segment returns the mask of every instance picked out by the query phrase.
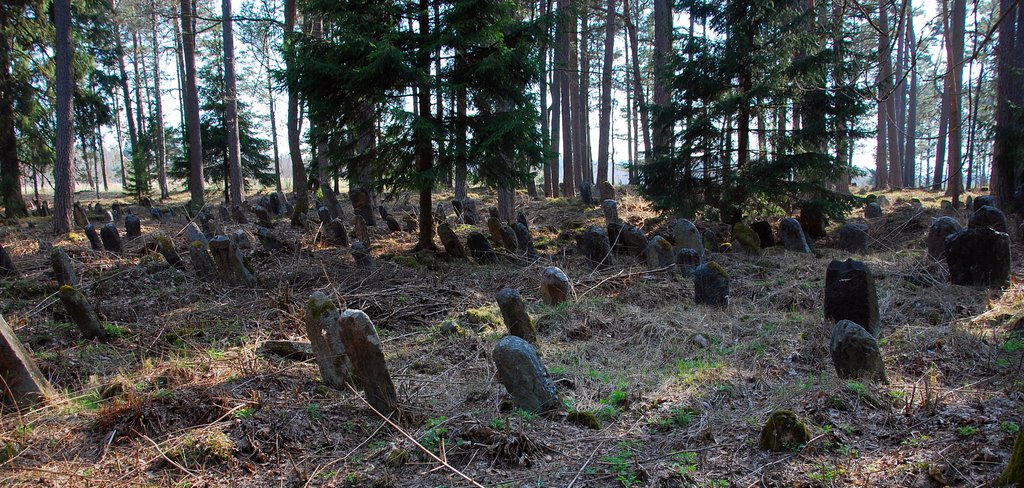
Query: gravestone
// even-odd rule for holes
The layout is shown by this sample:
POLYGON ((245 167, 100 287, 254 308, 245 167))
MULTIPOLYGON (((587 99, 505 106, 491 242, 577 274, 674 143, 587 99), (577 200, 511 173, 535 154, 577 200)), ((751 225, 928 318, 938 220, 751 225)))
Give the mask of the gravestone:
POLYGON ((104 222, 106 223, 111 222, 115 222, 114 214, 109 210, 104 212, 104 222))
POLYGON ((499 210, 497 206, 492 206, 487 208, 488 216, 488 218, 492 218, 497 219, 500 221, 501 217, 499 210))
POLYGON ((103 251, 103 245, 101 240, 95 228, 92 224, 88 224, 83 229, 86 236, 90 244, 91 249, 98 251, 103 251))
POLYGON ((226 205, 222 204, 218 206, 218 215, 222 221, 226 222, 231 220, 231 215, 226 205))
MULTIPOLYGON (((352 204, 354 212, 357 217, 362 217, 365 225, 373 227, 376 223, 372 206, 372 197, 370 191, 361 187, 350 190, 350 200, 352 204)), ((368 240, 363 242, 369 242, 368 240)))
POLYGON ((76 227, 83 227, 90 223, 86 212, 78 201, 73 204, 73 216, 76 227))
POLYGON ((150 215, 152 220, 157 220, 157 221, 161 220, 162 216, 161 209, 157 207, 150 207, 149 210, 150 215))
POLYGON ((885 195, 880 195, 876 198, 875 202, 880 206, 880 208, 884 209, 890 206, 890 203, 888 199, 885 195))
POLYGON ((346 384, 351 380, 352 372, 352 364, 345 347, 339 322, 340 314, 334 302, 321 292, 314 292, 307 303, 305 321, 306 330, 320 373, 321 380, 325 385, 340 390, 347 390, 346 384))
MULTIPOLYGON (((64 248, 60 247, 54 247, 50 253, 50 259, 54 277, 59 286, 67 285, 74 286, 78 286, 78 277, 71 260, 64 248)), ((0 264, 0 268, 2 268, 3 264, 0 264)), ((1 254, 5 251, 0 251, 1 254)))
POLYGON ((468 256, 467 252, 461 241, 455 233, 447 223, 443 223, 437 226, 437 229, 439 237, 448 255, 461 259, 466 259, 468 256))
POLYGON ((374 261, 371 252, 363 242, 357 238, 352 244, 351 252, 354 260, 357 266, 362 269, 367 270, 374 268, 374 261))
POLYGON ((646 236, 641 230, 630 224, 623 222, 612 222, 608 224, 608 235, 613 247, 613 251, 619 254, 623 254, 635 257, 644 257, 649 243, 646 236))
POLYGON ((702 253, 704 248, 701 234, 695 225, 690 221, 686 219, 677 219, 672 226, 672 230, 673 250, 677 253, 679 249, 686 248, 690 248, 702 253))
POLYGON ((381 220, 387 221, 386 220, 390 217, 390 214, 387 209, 384 205, 378 205, 378 212, 380 216, 381 220))
POLYGON ((122 242, 115 224, 113 223, 107 223, 100 229, 100 237, 102 241, 104 249, 109 252, 118 253, 122 252, 122 242))
POLYGON ((359 215, 354 216, 354 231, 356 240, 360 240, 365 244, 370 242, 370 236, 367 223, 363 217, 359 215))
POLYGON ((418 232, 418 221, 416 216, 409 214, 405 214, 403 217, 404 230, 409 233, 413 233, 413 234, 418 232))
POLYGON ((137 216, 133 215, 127 215, 125 221, 126 237, 131 238, 142 237, 141 220, 137 216))
POLYGON ((58 295, 68 315, 79 330, 87 340, 97 339, 105 342, 107 339, 107 334, 99 319, 92 305, 82 293, 74 287, 68 285, 64 285, 60 287, 58 295))
POLYGON ((230 209, 231 217, 236 223, 241 224, 247 224, 248 220, 245 215, 241 206, 237 205, 231 205, 230 209))
POLYGON ((556 305, 567 300, 570 294, 571 286, 567 276, 559 267, 546 267, 542 274, 541 281, 541 292, 543 302, 548 305, 556 305))
POLYGON ((996 231, 1004 233, 1008 233, 1008 226, 1007 219, 1004 213, 996 207, 988 205, 978 207, 974 212, 969 219, 968 224, 968 228, 989 228, 996 231))
POLYGON ((826 236, 826 217, 820 209, 812 205, 806 205, 801 208, 799 222, 803 228, 805 235, 811 239, 819 239, 826 236))
POLYGON ((229 237, 231 240, 240 251, 251 251, 253 248, 252 236, 244 229, 236 229, 229 237))
POLYGON ((526 216, 523 211, 518 211, 516 217, 516 222, 518 223, 522 223, 528 230, 529 228, 529 222, 526 216))
POLYGON ((984 206, 990 206, 995 207, 995 200, 994 196, 990 195, 984 195, 978 197, 974 199, 974 209, 979 209, 984 206))
POLYGON ((695 250, 702 255, 705 253, 718 252, 720 244, 720 239, 717 233, 710 228, 705 230, 702 236, 703 246, 703 250, 695 250))
POLYGON ((534 413, 541 413, 560 408, 561 402, 557 395, 555 387, 548 373, 530 343, 520 337, 509 335, 499 340, 492 354, 499 380, 509 393, 515 407, 534 413))
POLYGON ((199 276, 206 278, 212 278, 216 276, 216 267, 209 251, 208 245, 200 241, 192 241, 189 245, 189 255, 194 269, 199 276))
POLYGON ((436 206, 434 213, 434 218, 439 221, 444 221, 447 219, 446 208, 444 204, 439 202, 436 206))
POLYGON ((602 210, 606 225, 610 225, 611 223, 620 221, 618 214, 617 207, 617 201, 610 199, 606 199, 602 201, 602 210))
POLYGON ((264 250, 272 253, 281 251, 288 252, 292 250, 292 245, 276 235, 269 229, 265 227, 258 227, 256 235, 264 250))
POLYGON ((675 258, 671 244, 660 235, 656 235, 651 239, 645 252, 647 266, 652 269, 669 267, 675 263, 675 258))
POLYGON ((871 219, 878 218, 883 216, 883 212, 882 208, 879 204, 875 202, 871 202, 865 206, 864 211, 864 218, 871 219))
POLYGON ((205 233, 201 231, 195 222, 189 222, 184 229, 184 235, 187 243, 199 241, 204 247, 207 246, 209 241, 205 233))
POLYGON ((255 214, 257 221, 258 225, 266 228, 270 228, 274 227, 273 220, 269 210, 265 207, 261 205, 256 205, 253 210, 255 214))
POLYGON ((932 259, 938 261, 942 259, 944 255, 946 238, 951 235, 962 230, 960 223, 952 217, 947 216, 943 216, 935 219, 929 229, 926 241, 928 256, 932 259))
POLYGON ((12 277, 16 278, 20 276, 20 273, 15 265, 11 256, 4 246, 0 245, 0 277, 12 277))
POLYGON ((849 320, 862 325, 873 337, 879 337, 881 333, 877 293, 872 273, 865 263, 851 259, 844 261, 833 260, 827 267, 825 282, 824 314, 832 323, 842 320, 849 320))
POLYGON ((536 342, 536 333, 534 325, 526 310, 524 301, 520 293, 516 290, 512 288, 504 288, 496 294, 496 299, 504 322, 509 332, 509 334, 520 337, 530 342, 536 342))
POLYGON ((759 239, 761 249, 766 249, 775 246, 776 242, 774 236, 771 224, 766 221, 757 221, 750 224, 750 228, 756 233, 759 239))
POLYGON ((982 286, 993 288, 1001 288, 1009 283, 1011 258, 1009 235, 986 228, 974 228, 959 231, 946 238, 944 255, 950 274, 950 282, 957 285, 982 286))
POLYGON ((45 377, 37 367, 31 355, 24 347, 13 330, 1 315, 0 317, 0 380, 0 390, 5 400, 10 401, 22 408, 29 407, 38 403, 45 402, 51 398, 56 398, 56 394, 45 377))
POLYGON ((801 225, 796 219, 790 218, 783 218, 779 224, 779 234, 785 248, 790 251, 805 253, 810 253, 811 251, 801 225))
POLYGON ((607 181, 603 181, 598 184, 599 195, 602 201, 609 200, 615 200, 616 196, 616 191, 612 184, 607 181))
POLYGON ((349 247, 349 237, 347 229, 343 221, 339 218, 329 222, 325 227, 325 239, 328 243, 345 247, 349 247))
POLYGON ((504 247, 501 229, 501 225, 500 220, 496 217, 488 217, 485 222, 486 224, 491 238, 494 243, 503 247, 504 247))
POLYGON ((518 253, 518 241, 514 230, 509 225, 502 223, 500 226, 501 241, 504 248, 510 253, 518 253))
POLYGON ((611 246, 606 231, 599 226, 593 225, 582 234, 579 243, 580 249, 586 258, 591 268, 597 270, 608 268, 611 264, 611 246))
POLYGON ((862 379, 873 380, 887 383, 884 364, 876 338, 861 326, 849 320, 840 320, 833 328, 829 350, 838 378, 855 380, 862 379))
POLYGON ((225 236, 217 236, 209 241, 209 249, 218 273, 222 280, 233 283, 250 286, 254 286, 257 281, 255 276, 245 263, 238 246, 229 238, 225 236))
POLYGON ((515 223, 514 230, 517 241, 517 248, 520 254, 532 259, 538 257, 532 236, 527 226, 520 222, 515 223))
POLYGON ((478 264, 485 264, 497 262, 497 256, 486 237, 482 234, 478 232, 471 232, 467 238, 467 246, 469 253, 478 264))
POLYGON ((350 309, 343 312, 338 319, 345 353, 351 363, 351 375, 357 387, 364 391, 367 402, 380 414, 387 416, 398 410, 398 399, 396 390, 386 364, 381 342, 374 326, 369 318, 363 311, 350 309))
POLYGON ((866 225, 858 223, 846 223, 840 228, 839 235, 839 245, 840 249, 848 252, 867 253, 869 240, 868 228, 866 225))
POLYGON ((174 246, 172 241, 168 238, 164 236, 157 236, 155 239, 157 250, 164 258, 169 266, 180 267, 182 263, 182 261, 174 246))
POLYGON ((477 209, 477 205, 475 200, 471 198, 465 198, 461 200, 453 200, 452 204, 456 212, 465 224, 470 225, 475 225, 480 221, 477 209))
POLYGON ((732 238, 734 242, 742 251, 755 253, 761 251, 761 237, 757 234, 752 227, 742 222, 738 222, 732 226, 732 238))
POLYGON ((387 215, 384 219, 386 226, 390 232, 400 232, 402 229, 400 223, 391 215, 387 215))
POLYGON ((973 196, 969 195, 968 195, 965 202, 965 207, 967 211, 969 211, 973 212, 975 208, 973 196))
POLYGON ((680 270, 682 276, 687 277, 692 276, 695 269, 701 265, 702 259, 701 255, 696 250, 688 248, 682 248, 676 253, 675 258, 676 267, 680 270))
POLYGON ((805 424, 791 411, 781 409, 771 412, 763 427, 759 439, 758 448, 763 451, 778 452, 795 451, 800 449, 808 443, 811 439, 810 433, 805 424))
POLYGON ((593 205, 593 189, 592 184, 588 181, 584 181, 579 185, 580 197, 582 202, 586 205, 593 205))
POLYGON ((328 223, 333 220, 329 210, 324 206, 319 206, 317 209, 317 214, 320 221, 322 225, 326 225, 328 223))
POLYGON ((696 304, 701 304, 719 307, 727 307, 729 299, 729 277, 727 272, 717 263, 712 261, 701 265, 696 268, 693 273, 694 281, 694 299, 696 304))

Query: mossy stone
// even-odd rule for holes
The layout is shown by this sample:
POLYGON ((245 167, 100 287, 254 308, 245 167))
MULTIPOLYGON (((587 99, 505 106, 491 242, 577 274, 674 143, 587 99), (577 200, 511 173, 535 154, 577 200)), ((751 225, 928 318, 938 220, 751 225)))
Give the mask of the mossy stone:
POLYGON ((778 452, 796 450, 810 441, 810 434, 805 424, 790 410, 776 410, 770 414, 760 435, 759 446, 760 450, 778 452))
POLYGON ((738 242, 743 251, 754 252, 761 250, 761 243, 760 238, 756 232, 748 225, 742 222, 737 222, 732 229, 732 239, 738 242))
POLYGON ((573 410, 568 413, 567 420, 575 424, 594 430, 600 430, 602 426, 600 421, 594 413, 587 411, 583 411, 573 410))
POLYGON ((1011 486, 1024 487, 1024 435, 1018 434, 1008 463, 1002 474, 995 482, 995 486, 1011 486))

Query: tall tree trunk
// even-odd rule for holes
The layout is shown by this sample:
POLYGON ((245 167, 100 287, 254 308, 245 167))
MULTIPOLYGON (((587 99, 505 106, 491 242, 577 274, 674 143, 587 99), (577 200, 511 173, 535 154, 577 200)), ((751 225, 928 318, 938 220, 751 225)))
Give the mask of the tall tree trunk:
POLYGON ((180 8, 182 35, 182 52, 184 64, 184 96, 185 114, 188 144, 188 156, 190 172, 189 177, 189 187, 192 209, 197 211, 204 206, 204 187, 203 154, 197 85, 197 75, 195 59, 195 42, 196 38, 194 5, 192 0, 180 0, 180 8))
POLYGON ((889 34, 888 5, 884 0, 879 0, 878 5, 878 57, 879 66, 877 82, 878 93, 876 147, 876 188, 880 189, 890 187, 890 182, 888 154, 890 154, 888 140, 889 134, 888 123, 891 118, 889 114, 892 82, 891 65, 891 56, 889 34))
POLYGON ((962 64, 963 58, 966 15, 966 0, 947 0, 952 2, 952 7, 950 12, 948 3, 944 2, 943 7, 945 13, 946 25, 945 31, 947 50, 947 77, 951 77, 949 104, 949 147, 948 168, 949 178, 945 195, 952 197, 955 206, 958 202, 962 189, 962 122, 963 118, 961 108, 962 75, 963 71, 962 64))
POLYGON ((612 71, 614 59, 615 15, 615 0, 608 0, 606 6, 604 52, 602 70, 602 89, 599 119, 599 134, 597 172, 597 183, 608 181, 609 152, 611 144, 612 81, 612 71))
POLYGON ((55 114, 57 123, 56 134, 54 172, 54 185, 53 232, 58 235, 66 234, 72 229, 72 197, 74 190, 73 167, 73 154, 74 122, 73 99, 74 82, 73 73, 73 50, 71 26, 71 9, 70 0, 55 0, 52 7, 56 36, 55 48, 56 54, 56 78, 55 82, 56 102, 55 114))
MULTIPOLYGON (((293 87, 289 87, 288 93, 287 123, 289 152, 292 164, 293 178, 293 185, 295 196, 295 210, 292 216, 292 225, 301 225, 301 215, 308 209, 307 177, 301 154, 299 119, 299 96, 293 87)), ((297 12, 297 0, 285 0, 284 5, 285 10, 284 43, 290 43, 294 34, 297 12)), ((286 56, 286 69, 291 69, 292 60, 286 56)))
MULTIPOLYGON (((467 180, 468 175, 467 160, 467 147, 468 133, 467 116, 468 94, 465 86, 460 86, 456 88, 455 128, 455 155, 454 196, 456 200, 464 200, 468 197, 467 180)), ((466 54, 464 50, 459 50, 456 54, 456 69, 461 70, 466 62, 466 54)))
POLYGON ((11 62, 10 58, 12 50, 8 29, 9 20, 7 16, 8 8, 0 7, 0 196, 6 208, 7 217, 14 218, 28 216, 28 211, 22 193, 20 162, 18 158, 18 144, 15 127, 14 105, 15 101, 12 75, 10 71, 11 62))
POLYGON ((938 138, 936 142, 935 163, 933 174, 932 190, 940 190, 944 182, 944 174, 946 150, 948 139, 949 117, 949 111, 950 107, 949 98, 951 93, 950 84, 951 79, 944 77, 940 103, 940 113, 938 133, 938 138))
MULTIPOLYGON (((145 125, 145 116, 142 101, 142 90, 145 84, 140 73, 139 65, 142 60, 139 52, 138 31, 132 32, 133 48, 132 64, 134 75, 134 85, 136 109, 135 116, 140 140, 146 132, 145 125)), ((147 156, 142 154, 138 154, 139 158, 147 156)), ((133 149, 133 156, 137 155, 133 149)))
POLYGON ((227 135, 227 141, 230 176, 230 200, 233 205, 241 205, 243 200, 244 186, 241 167, 239 137, 238 122, 236 81, 234 55, 233 28, 231 0, 222 0, 224 63, 225 105, 225 127, 227 135))
POLYGON ((561 48, 556 46, 554 50, 552 62, 552 68, 550 78, 551 98, 550 121, 550 145, 552 153, 551 156, 546 164, 550 167, 550 176, 551 180, 550 185, 551 192, 548 196, 557 197, 563 193, 559 183, 560 178, 559 163, 559 157, 561 141, 560 135, 561 115, 561 104, 560 93, 561 89, 560 74, 560 70, 556 69, 558 60, 554 55, 561 48))
POLYGON ((569 69, 569 53, 572 49, 570 43, 574 36, 569 25, 575 26, 575 19, 571 11, 569 0, 558 0, 558 30, 556 52, 556 62, 559 75, 559 93, 561 104, 562 167, 563 171, 563 195, 567 197, 575 197, 574 152, 575 145, 573 138, 575 130, 572 117, 572 100, 574 92, 571 87, 569 69))
MULTIPOLYGON (((548 59, 549 49, 546 40, 551 30, 544 20, 546 28, 538 47, 540 54, 540 70, 541 76, 539 80, 539 110, 541 117, 541 132, 543 145, 547 148, 551 147, 550 127, 548 115, 548 104, 547 100, 548 92, 548 59)), ((552 168, 551 159, 549 158, 543 161, 544 197, 553 197, 551 176, 552 168)), ((550 9, 551 0, 540 0, 540 14, 542 18, 546 18, 550 9)))
POLYGON ((578 25, 573 17, 571 22, 572 28, 568 54, 569 58, 569 65, 568 69, 569 87, 562 95, 569 94, 570 114, 570 122, 572 126, 572 177, 572 181, 574 188, 582 183, 585 178, 583 171, 583 149, 585 137, 583 123, 583 99, 581 95, 580 72, 580 36, 578 25))
POLYGON ((153 75, 155 116, 156 128, 156 154, 158 174, 158 182, 162 199, 168 199, 169 195, 166 168, 166 160, 165 141, 161 95, 160 80, 160 47, 158 37, 158 25, 156 11, 156 0, 151 0, 151 18, 153 26, 152 37, 153 61, 153 75))
POLYGON ((1024 136, 1024 118, 1019 111, 1024 104, 1024 2, 1013 0, 999 0, 999 17, 1004 19, 999 25, 998 40, 996 48, 996 98, 995 121, 995 141, 993 149, 993 164, 990 185, 1000 207, 1009 210, 1014 191, 1021 183, 1024 175, 1019 167, 1020 161, 1024 160, 1024 146, 1020 142, 1024 136))
MULTIPOLYGON (((129 140, 131 144, 131 154, 134 155, 137 150, 139 139, 133 111, 124 56, 124 44, 121 36, 119 20, 115 13, 114 20, 114 26, 116 31, 114 36, 116 45, 119 71, 119 80, 123 94, 129 135, 129 140)), ((123 178, 122 185, 127 185, 127 180, 123 178)))
POLYGON ((114 100, 115 128, 120 166, 120 173, 122 190, 126 184, 126 173, 124 153, 125 149, 123 143, 123 136, 121 128, 121 113, 118 101, 119 100, 116 94, 112 94, 112 99, 114 100))
POLYGON ((905 131, 905 147, 903 153, 904 186, 917 187, 917 182, 915 178, 917 161, 916 160, 917 104, 918 88, 918 73, 916 59, 916 35, 913 22, 912 8, 909 9, 906 32, 906 41, 909 61, 908 66, 910 70, 910 83, 908 91, 908 102, 905 131))
MULTIPOLYGON (((623 0, 623 18, 629 38, 629 46, 632 65, 632 77, 634 94, 633 98, 640 121, 640 132, 644 146, 644 165, 649 162, 652 148, 650 122, 645 100, 639 60, 639 44, 637 30, 629 0, 623 0)), ((635 148, 639 153, 639 147, 635 148)))
POLYGON ((672 55, 672 0, 654 0, 654 33, 652 107, 656 115, 655 122, 652 129, 652 140, 655 159, 666 158, 670 154, 673 123, 667 113, 671 94, 668 85, 669 70, 668 66, 669 60, 672 55))
MULTIPOLYGON (((271 135, 273 146, 273 150, 276 190, 278 192, 282 192, 282 188, 280 164, 279 146, 276 122, 276 111, 273 84, 273 76, 268 63, 266 74, 267 101, 269 112, 271 135)), ((264 55, 269 61, 270 57, 269 43, 264 39, 264 55)))
MULTIPOLYGON (((417 171, 424 176, 425 183, 421 183, 419 198, 420 213, 419 218, 419 235, 415 250, 437 250, 434 241, 434 229, 432 201, 432 190, 433 182, 431 177, 427 176, 433 169, 433 151, 428 132, 422 129, 415 129, 415 148, 417 171)), ((419 117, 425 121, 431 120, 433 116, 430 111, 430 84, 427 76, 420 84, 418 93, 419 117)), ((420 9, 418 18, 421 36, 425 39, 430 39, 429 14, 429 0, 419 0, 420 9)), ((429 71, 431 53, 425 46, 421 45, 417 54, 417 64, 420 69, 429 71)))
POLYGON ((97 144, 100 157, 100 161, 101 165, 100 172, 102 176, 103 188, 104 192, 109 191, 107 175, 107 162, 105 156, 104 144, 102 131, 102 127, 98 125, 96 128, 96 132, 94 135, 94 151, 97 144))
POLYGON ((579 5, 580 11, 579 56, 579 92, 578 96, 579 104, 579 136, 580 142, 579 157, 581 173, 581 180, 593 183, 593 167, 591 149, 589 117, 590 108, 589 103, 591 54, 589 47, 589 28, 590 0, 582 0, 579 5))

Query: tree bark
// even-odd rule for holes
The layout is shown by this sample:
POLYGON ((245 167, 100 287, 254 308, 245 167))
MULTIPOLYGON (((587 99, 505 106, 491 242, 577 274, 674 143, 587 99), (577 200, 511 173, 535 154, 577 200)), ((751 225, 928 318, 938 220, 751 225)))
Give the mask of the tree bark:
POLYGON ((204 206, 204 186, 203 153, 201 134, 197 85, 197 76, 195 60, 195 43, 196 35, 194 6, 192 0, 180 0, 182 38, 182 46, 184 66, 184 96, 185 114, 188 144, 188 157, 190 170, 189 181, 189 186, 192 209, 197 211, 204 206))
POLYGON ((582 0, 580 6, 580 28, 578 45, 579 59, 579 69, 577 77, 579 81, 578 104, 580 108, 578 124, 579 144, 579 166, 581 180, 593 184, 593 173, 590 134, 589 117, 590 108, 589 103, 590 77, 589 22, 590 0, 582 0))
MULTIPOLYGON (((641 76, 638 49, 639 44, 636 25, 633 20, 633 14, 628 0, 623 0, 623 19, 628 33, 630 54, 632 65, 632 77, 634 93, 633 100, 639 114, 640 124, 640 132, 644 146, 644 165, 650 161, 650 153, 652 148, 650 122, 644 94, 643 84, 641 76)), ((639 147, 635 148, 639 155, 639 147)))
POLYGON ((913 24, 913 14, 908 14, 906 33, 906 41, 909 61, 910 77, 910 84, 908 88, 908 104, 906 118, 905 143, 903 167, 904 173, 903 182, 905 186, 916 187, 917 183, 915 178, 916 170, 916 143, 917 119, 918 73, 916 59, 916 36, 913 24))
POLYGON ((6 209, 7 218, 17 218, 27 216, 28 212, 21 189, 21 171, 17 148, 18 144, 16 133, 14 107, 15 100, 12 75, 10 71, 12 46, 8 33, 8 9, 0 7, 0 194, 6 209))
POLYGON ((944 175, 946 148, 948 139, 949 113, 950 104, 948 99, 950 95, 950 81, 948 77, 944 77, 940 103, 940 114, 938 136, 936 144, 935 163, 933 174, 932 190, 940 190, 944 182, 944 175))
MULTIPOLYGON (((299 114, 299 97, 294 88, 289 87, 288 92, 287 123, 289 153, 292 164, 293 178, 293 187, 295 195, 295 210, 292 216, 292 225, 301 225, 300 215, 306 210, 308 205, 307 178, 305 169, 302 159, 300 141, 299 114)), ((294 33, 297 14, 297 0, 285 0, 284 5, 285 9, 284 42, 289 43, 294 33)), ((286 69, 291 69, 291 60, 286 56, 286 69)))
POLYGON ((599 118, 599 133, 597 175, 597 183, 608 181, 609 152, 611 144, 612 79, 612 71, 614 60, 615 14, 615 0, 608 0, 606 6, 606 13, 604 51, 602 70, 602 85, 601 104, 599 118))
POLYGON ((572 105, 573 91, 570 83, 569 66, 569 53, 572 49, 570 43, 574 36, 570 30, 570 22, 574 27, 575 21, 570 9, 568 0, 558 0, 558 28, 556 52, 559 85, 559 94, 561 105, 561 123, 562 149, 561 159, 564 184, 562 194, 567 197, 575 197, 574 152, 575 145, 573 136, 575 131, 572 116, 572 105))
MULTIPOLYGON (((949 178, 945 194, 953 199, 955 206, 958 202, 962 189, 962 110, 961 100, 965 27, 966 19, 966 0, 951 0, 953 9, 945 15, 947 22, 945 32, 947 48, 947 77, 951 77, 949 104, 949 146, 948 169, 949 178)), ((949 6, 945 1, 943 5, 944 10, 948 10, 949 6)))
POLYGON ((556 55, 561 48, 556 46, 552 56, 551 85, 550 83, 551 93, 550 128, 550 145, 552 152, 551 157, 547 163, 550 167, 550 171, 551 183, 550 184, 551 192, 548 196, 557 197, 563 192, 559 183, 560 178, 559 161, 561 138, 560 130, 561 122, 561 102, 560 95, 561 89, 560 70, 556 69, 557 59, 556 55))
POLYGON ((53 232, 58 235, 66 234, 71 230, 72 216, 72 197, 74 189, 73 170, 74 119, 73 102, 74 79, 73 74, 73 49, 71 27, 71 9, 70 0, 55 0, 52 7, 55 24, 56 78, 55 82, 56 102, 55 114, 57 123, 56 134, 54 172, 54 185, 53 232))
MULTIPOLYGON (((654 40, 653 63, 652 108, 656 115, 656 121, 652 129, 653 152, 656 159, 668 157, 671 150, 671 141, 673 125, 665 113, 669 108, 670 94, 667 78, 669 74, 668 65, 669 59, 672 54, 672 0, 654 0, 654 40)), ((749 122, 741 120, 741 124, 749 122)), ((745 136, 741 133, 740 138, 745 136)))
POLYGON ((878 57, 879 66, 877 82, 878 95, 876 145, 876 188, 882 189, 890 186, 889 164, 888 157, 889 153, 888 140, 889 134, 888 123, 890 119, 889 113, 890 105, 887 101, 892 97, 891 88, 892 83, 891 68, 891 59, 889 35, 888 4, 882 0, 878 2, 878 57))
MULTIPOLYGON (((131 154, 134 154, 138 145, 138 131, 135 124, 126 68, 124 57, 124 45, 121 34, 119 21, 114 8, 115 15, 114 16, 115 40, 117 51, 118 65, 120 77, 119 80, 123 94, 125 105, 125 109, 129 134, 129 140, 131 144, 131 154)), ((127 185, 127 180, 123 177, 122 185, 127 185)))
MULTIPOLYGON (((433 182, 431 177, 427 176, 433 169, 433 151, 428 133, 421 129, 415 129, 414 139, 417 171, 426 177, 427 182, 421 184, 419 199, 420 212, 419 219, 419 238, 414 250, 437 250, 434 240, 434 229, 432 201, 432 190, 433 182)), ((429 80, 429 76, 425 76, 420 84, 418 95, 419 117, 425 120, 431 120, 430 103, 431 88, 429 80)), ((419 23, 421 36, 425 39, 430 39, 429 14, 429 0, 419 0, 419 23)), ((420 69, 429 72, 431 52, 422 44, 419 49, 417 64, 420 69)))
MULTIPOLYGON (((278 135, 276 123, 276 113, 272 74, 268 60, 266 85, 268 97, 268 103, 271 134, 273 145, 273 152, 275 173, 276 189, 277 192, 282 192, 279 148, 278 135)), ((266 59, 270 60, 269 44, 264 38, 264 54, 266 59)))
POLYGON ((1024 151, 1020 143, 1024 130, 1024 121, 1018 111, 1024 103, 1024 38, 1024 2, 1013 0, 999 0, 999 17, 1003 19, 998 28, 998 39, 996 49, 996 98, 995 121, 995 141, 993 149, 993 164, 990 185, 1000 207, 1009 209, 1014 191, 1021 182, 1022 173, 1018 166, 1024 151))
POLYGON ((162 199, 168 199, 169 195, 166 168, 166 160, 165 141, 160 82, 160 47, 158 37, 158 25, 156 11, 156 0, 151 0, 151 18, 153 26, 152 34, 153 66, 154 101, 156 122, 156 152, 158 175, 158 182, 162 199))
POLYGON ((234 57, 233 26, 231 0, 222 0, 224 61, 225 107, 225 127, 227 135, 228 159, 230 174, 230 204, 235 205, 241 205, 243 200, 244 186, 241 167, 238 124, 236 79, 234 57))

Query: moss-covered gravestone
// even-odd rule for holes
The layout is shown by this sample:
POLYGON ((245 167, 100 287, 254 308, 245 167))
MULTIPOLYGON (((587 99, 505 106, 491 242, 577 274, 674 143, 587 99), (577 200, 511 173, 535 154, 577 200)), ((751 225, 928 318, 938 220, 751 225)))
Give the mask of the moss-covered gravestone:
POLYGON ((805 424, 790 410, 775 410, 769 416, 761 432, 758 446, 761 450, 777 452, 798 450, 810 441, 810 433, 805 424))
POLYGON ((674 264, 675 260, 672 245, 665 239, 659 235, 655 235, 650 241, 645 252, 646 262, 648 267, 653 269, 669 267, 674 264))
POLYGON ((98 339, 102 341, 107 341, 107 334, 93 306, 81 292, 75 288, 69 285, 64 285, 60 287, 58 295, 68 315, 86 339, 98 339))
POLYGON ((482 233, 476 232, 471 232, 467 238, 467 246, 469 253, 478 264, 485 264, 497 262, 497 256, 486 237, 482 233))
POLYGON ((198 275, 207 278, 213 278, 216 274, 216 268, 214 262, 207 245, 199 241, 192 241, 189 246, 189 255, 194 269, 198 275))
POLYGON ((557 409, 562 407, 553 382, 530 343, 520 337, 509 335, 500 339, 492 354, 493 360, 497 370, 499 380, 509 393, 516 407, 530 412, 541 413, 557 409))
POLYGON ((510 288, 504 288, 496 294, 496 300, 498 304, 505 324, 510 334, 520 337, 530 342, 536 342, 536 333, 533 323, 526 310, 524 301, 521 295, 517 290, 510 288))
POLYGON ((580 238, 579 245, 583 253, 592 269, 597 270, 604 269, 610 267, 612 263, 611 246, 607 233, 600 226, 594 225, 586 230, 580 238))
POLYGON ((2 316, 0 316, 0 380, 0 390, 5 400, 12 401, 20 407, 27 407, 54 397, 55 394, 46 378, 42 374, 27 351, 2 316))
POLYGON ((103 251, 103 245, 98 233, 94 226, 91 224, 87 224, 83 229, 84 234, 85 234, 90 244, 90 248, 95 251, 103 251))
POLYGON ((165 236, 156 236, 155 241, 158 252, 162 255, 170 266, 179 267, 182 265, 182 261, 174 246, 173 242, 165 236))
POLYGON ((311 295, 307 305, 305 323, 307 332, 320 372, 320 377, 323 383, 333 388, 343 391, 347 389, 346 385, 351 379, 352 365, 346 351, 345 344, 341 336, 342 332, 339 323, 340 314, 334 302, 321 292, 316 292, 311 295))
POLYGON ((220 277, 225 281, 238 284, 253 286, 257 283, 256 277, 245 263, 241 253, 238 248, 232 240, 225 236, 215 236, 209 243, 210 252, 220 277))
POLYGON ((51 250, 50 259, 53 270, 54 278, 59 286, 67 285, 78 286, 78 277, 71 260, 66 251, 61 247, 55 247, 51 250))
POLYGON ((556 305, 568 299, 571 287, 568 277, 560 268, 551 266, 546 268, 543 272, 541 279, 541 292, 544 303, 550 305, 556 305))
POLYGON ((755 231, 748 225, 742 222, 738 222, 732 226, 732 239, 735 244, 738 244, 739 249, 746 252, 757 252, 761 250, 761 239, 755 231))
POLYGON ((365 392, 369 404, 380 413, 386 416, 398 410, 398 400, 396 390, 386 364, 381 343, 371 320, 363 311, 350 309, 342 313, 338 320, 345 349, 352 366, 352 376, 357 386, 365 392))
POLYGON ((711 261, 697 267, 694 271, 694 297, 695 303, 720 307, 727 307, 729 300, 729 277, 727 272, 718 263, 711 261))
POLYGON ((195 222, 189 222, 184 229, 185 240, 190 244, 193 242, 200 242, 204 247, 208 246, 208 238, 195 222))

